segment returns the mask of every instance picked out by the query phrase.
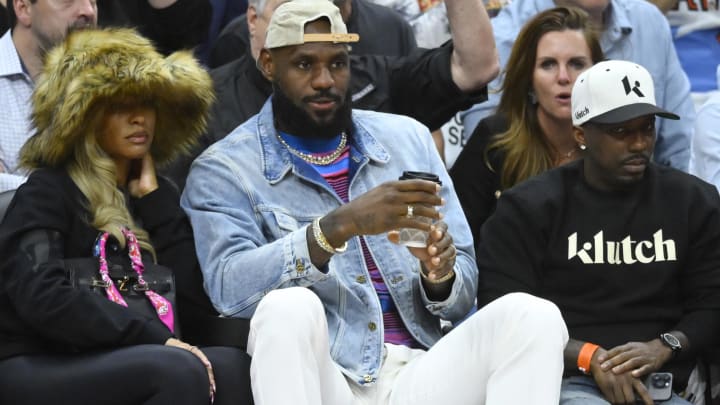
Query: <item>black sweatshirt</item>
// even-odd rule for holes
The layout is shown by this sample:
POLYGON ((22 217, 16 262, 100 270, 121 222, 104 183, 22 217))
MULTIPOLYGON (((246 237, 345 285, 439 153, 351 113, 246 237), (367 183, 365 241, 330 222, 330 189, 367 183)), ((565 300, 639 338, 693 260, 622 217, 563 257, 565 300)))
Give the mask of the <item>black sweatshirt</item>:
MULTIPOLYGON (((173 334, 157 319, 148 319, 138 315, 98 294, 73 289, 67 280, 63 269, 55 259, 91 257, 94 244, 99 232, 88 224, 84 197, 66 172, 60 170, 40 169, 32 173, 27 182, 18 189, 4 221, 0 227, 0 359, 26 353, 71 352, 140 344, 162 344, 173 334)), ((210 303, 202 292, 202 281, 196 259, 192 234, 188 221, 179 206, 177 192, 168 181, 159 178, 159 188, 140 199, 130 198, 129 209, 149 233, 159 262, 175 271, 178 301, 197 302, 202 306, 210 303)), ((118 256, 127 260, 127 249, 118 249, 117 242, 108 242, 108 257, 118 256)), ((150 260, 149 255, 143 254, 143 260, 150 260)))
MULTIPOLYGON (((717 340, 720 324, 720 201, 716 188, 692 176, 670 168, 650 165, 643 180, 630 190, 611 193, 594 190, 584 180, 581 160, 536 176, 504 192, 498 202, 495 212, 484 225, 477 255, 480 278, 478 301, 479 307, 507 292, 523 291, 548 299, 558 305, 568 326, 571 338, 595 343, 607 349, 632 341, 650 341, 666 331, 679 330, 688 335, 691 351, 682 354, 670 368, 684 379, 697 352, 717 340)), ((566 370, 567 375, 576 370, 566 370)))

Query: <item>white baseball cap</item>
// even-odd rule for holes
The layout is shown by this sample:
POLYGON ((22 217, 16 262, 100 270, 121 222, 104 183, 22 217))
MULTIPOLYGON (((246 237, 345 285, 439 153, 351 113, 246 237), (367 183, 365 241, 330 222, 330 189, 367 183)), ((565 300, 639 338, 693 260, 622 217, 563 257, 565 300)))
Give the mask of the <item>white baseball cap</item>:
POLYGON ((659 108, 656 104, 654 92, 654 84, 650 73, 643 67, 635 63, 621 60, 611 60, 598 63, 579 75, 573 86, 571 101, 573 126, 579 126, 587 122, 611 124, 623 122, 645 115, 652 114, 665 118, 677 120, 680 116, 659 108))
POLYGON ((265 48, 272 49, 286 46, 299 45, 310 42, 322 42, 345 43, 356 42, 360 39, 358 34, 349 34, 339 10, 330 0, 294 0, 283 3, 275 10, 272 16, 266 33, 265 48), (305 34, 305 25, 321 18, 326 18, 330 23, 331 33, 323 33, 305 34))

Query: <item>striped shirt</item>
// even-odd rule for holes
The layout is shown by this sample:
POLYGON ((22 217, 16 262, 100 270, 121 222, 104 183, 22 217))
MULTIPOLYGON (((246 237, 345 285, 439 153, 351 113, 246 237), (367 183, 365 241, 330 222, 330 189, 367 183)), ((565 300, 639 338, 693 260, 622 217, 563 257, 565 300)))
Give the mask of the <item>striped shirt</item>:
MULTIPOLYGON (((369 250, 363 237, 359 237, 365 263, 374 288, 376 292, 382 309, 384 330, 384 342, 412 347, 420 347, 405 326, 399 314, 385 282, 369 250)), ((315 165, 310 163, 328 183, 345 204, 348 200, 350 147, 348 142, 342 154, 329 165, 315 165)), ((340 136, 329 140, 308 140, 281 132, 282 138, 292 147, 304 153, 311 154, 318 157, 325 156, 333 153, 340 144, 340 136)))

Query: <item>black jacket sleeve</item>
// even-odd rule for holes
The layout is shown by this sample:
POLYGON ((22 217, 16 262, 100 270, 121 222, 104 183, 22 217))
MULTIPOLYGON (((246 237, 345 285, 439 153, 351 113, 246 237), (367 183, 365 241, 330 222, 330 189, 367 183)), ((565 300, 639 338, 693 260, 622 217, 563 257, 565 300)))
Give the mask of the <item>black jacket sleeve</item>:
POLYGON ((18 318, 41 338, 67 349, 85 349, 154 343, 163 344, 172 334, 160 321, 140 316, 98 294, 73 288, 66 277, 64 269, 60 261, 66 257, 65 247, 67 239, 75 237, 71 223, 83 213, 74 209, 81 206, 56 177, 39 174, 31 177, 17 192, 0 234, 0 271, 4 292, 12 303, 18 318))
POLYGON ((472 93, 465 93, 459 89, 452 78, 451 67, 451 58, 454 47, 451 40, 442 46, 434 49, 418 48, 407 57, 395 59, 390 65, 390 93, 391 102, 397 111, 392 112, 413 117, 427 126, 432 130, 438 129, 458 112, 468 108, 473 105, 487 100, 487 87, 472 93))
POLYGON ((500 174, 502 161, 497 150, 487 151, 487 147, 496 134, 504 131, 504 120, 496 115, 483 119, 476 128, 450 170, 450 175, 455 186, 455 190, 471 229, 476 247, 480 240, 480 229, 490 215, 494 212, 497 199, 501 190, 500 183, 500 174))
POLYGON ((441 47, 433 49, 417 48, 408 55, 394 57, 375 55, 350 55, 352 80, 350 84, 354 108, 373 110, 410 116, 422 123, 432 130, 438 129, 458 112, 480 102, 487 100, 487 89, 483 88, 473 93, 465 93, 459 89, 452 78, 451 69, 452 42, 448 42, 441 47))

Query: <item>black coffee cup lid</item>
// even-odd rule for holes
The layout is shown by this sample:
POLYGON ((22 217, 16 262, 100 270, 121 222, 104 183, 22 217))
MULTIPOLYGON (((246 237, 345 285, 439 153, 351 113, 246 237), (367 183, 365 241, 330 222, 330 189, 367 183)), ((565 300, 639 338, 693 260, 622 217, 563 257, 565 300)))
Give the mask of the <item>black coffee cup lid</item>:
POLYGON ((404 171, 402 175, 398 180, 420 179, 425 180, 432 181, 438 184, 443 185, 438 175, 432 173, 416 171, 404 171))

